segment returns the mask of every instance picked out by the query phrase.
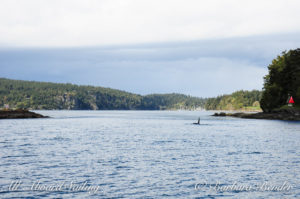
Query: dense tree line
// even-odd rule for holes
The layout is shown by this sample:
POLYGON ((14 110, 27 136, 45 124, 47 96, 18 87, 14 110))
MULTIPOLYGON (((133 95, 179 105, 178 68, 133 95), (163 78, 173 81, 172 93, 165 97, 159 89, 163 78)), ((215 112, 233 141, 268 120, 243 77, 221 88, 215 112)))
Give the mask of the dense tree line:
POLYGON ((229 95, 225 95, 219 96, 215 98, 211 98, 207 99, 207 101, 205 105, 205 109, 210 110, 260 110, 259 105, 260 107, 259 101, 261 97, 262 92, 257 90, 249 91, 245 91, 241 90, 233 93, 229 95))
POLYGON ((144 109, 152 109, 156 110, 171 109, 190 109, 203 108, 205 104, 206 100, 202 98, 200 98, 188 96, 181 94, 154 94, 150 95, 147 95, 142 98, 142 105, 144 109))
POLYGON ((277 108, 279 108, 287 104, 287 101, 291 95, 295 102, 295 106, 298 107, 300 106, 300 48, 297 49, 288 51, 289 52, 284 52, 272 61, 272 63, 268 66, 269 74, 264 77, 264 85, 262 97, 260 103, 262 108, 264 112, 269 112, 277 108))
POLYGON ((85 110, 152 110, 175 109, 193 109, 203 107, 205 102, 205 99, 179 94, 155 94, 143 96, 114 89, 90 86, 81 86, 70 84, 65 84, 42 82, 25 81, 0 78, 0 107, 7 105, 11 108, 38 109, 45 109, 49 110, 54 109, 85 110))

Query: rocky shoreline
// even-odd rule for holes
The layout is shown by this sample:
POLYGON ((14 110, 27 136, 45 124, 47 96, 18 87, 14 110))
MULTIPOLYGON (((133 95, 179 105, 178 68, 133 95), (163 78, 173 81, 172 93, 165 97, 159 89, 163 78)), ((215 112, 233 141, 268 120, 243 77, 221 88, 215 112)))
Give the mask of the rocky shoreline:
POLYGON ((16 119, 33 118, 49 118, 48 116, 44 116, 40 114, 36 113, 26 110, 0 110, 0 119, 16 119))
POLYGON ((225 116, 233 117, 251 119, 260 119, 279 120, 298 121, 300 121, 300 111, 298 110, 293 110, 283 109, 285 110, 280 110, 274 111, 267 113, 263 112, 253 113, 246 113, 242 112, 232 113, 226 113, 224 112, 216 113, 212 116, 223 117, 227 117, 225 116))

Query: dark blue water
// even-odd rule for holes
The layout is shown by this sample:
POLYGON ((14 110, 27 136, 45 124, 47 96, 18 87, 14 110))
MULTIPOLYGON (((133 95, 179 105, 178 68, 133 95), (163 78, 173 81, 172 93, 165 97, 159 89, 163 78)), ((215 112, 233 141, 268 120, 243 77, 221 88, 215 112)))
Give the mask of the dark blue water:
POLYGON ((233 118, 218 118, 210 116, 213 112, 163 111, 38 111, 53 118, 39 119, 0 120, 0 153, 1 157, 0 168, 0 198, 36 197, 57 198, 300 198, 300 122, 295 122, 260 120, 252 120, 233 118), (190 124, 196 121, 200 115, 202 125, 198 126, 190 124))

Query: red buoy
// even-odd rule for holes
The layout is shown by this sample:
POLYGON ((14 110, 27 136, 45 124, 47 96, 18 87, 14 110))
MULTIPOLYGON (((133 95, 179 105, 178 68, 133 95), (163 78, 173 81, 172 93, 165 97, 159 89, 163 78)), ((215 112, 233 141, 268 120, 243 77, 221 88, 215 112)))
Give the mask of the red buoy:
POLYGON ((294 99, 293 101, 292 95, 289 100, 289 104, 294 104, 294 99))

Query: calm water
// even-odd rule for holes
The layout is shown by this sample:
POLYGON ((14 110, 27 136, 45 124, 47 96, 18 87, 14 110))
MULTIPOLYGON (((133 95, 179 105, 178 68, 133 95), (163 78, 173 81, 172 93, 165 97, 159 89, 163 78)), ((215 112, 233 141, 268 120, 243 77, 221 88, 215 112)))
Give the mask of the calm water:
POLYGON ((211 117, 212 112, 164 111, 38 111, 53 118, 46 119, 0 120, 0 153, 1 157, 0 168, 0 198, 36 197, 57 198, 208 198, 300 198, 300 122, 295 122, 239 119, 235 118, 219 118, 211 117), (200 115, 202 125, 198 126, 190 124, 196 121, 200 115))

